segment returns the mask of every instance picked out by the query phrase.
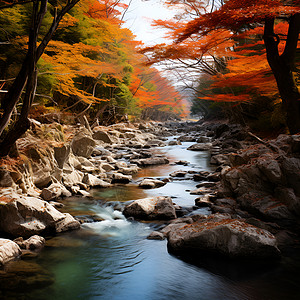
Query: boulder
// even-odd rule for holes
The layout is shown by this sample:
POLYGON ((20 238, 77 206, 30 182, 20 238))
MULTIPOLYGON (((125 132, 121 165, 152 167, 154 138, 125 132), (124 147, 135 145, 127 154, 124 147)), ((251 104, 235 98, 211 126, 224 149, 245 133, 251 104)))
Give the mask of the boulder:
POLYGON ((139 167, 135 166, 131 166, 127 167, 123 167, 119 168, 118 172, 119 172, 125 175, 132 175, 138 173, 138 172, 140 169, 139 167))
POLYGON ((145 189, 147 189, 158 188, 163 186, 167 183, 160 180, 152 179, 145 178, 147 179, 143 179, 142 182, 139 183, 139 187, 145 189))
POLYGON ((181 145, 181 142, 176 140, 171 140, 173 141, 169 141, 168 145, 170 146, 177 145, 181 145))
MULTIPOLYGON (((51 231, 55 231, 56 225, 68 217, 64 214, 60 212, 47 202, 33 197, 18 196, 20 197, 13 199, 9 202, 2 202, 0 206, 0 230, 14 236, 19 237, 17 236, 28 237, 37 234, 39 234, 46 230, 51 231)), ((72 219, 77 223, 78 229, 80 224, 72 217, 72 219)))
POLYGON ((205 253, 219 255, 234 258, 275 258, 279 256, 280 252, 277 247, 276 238, 269 232, 246 223, 240 220, 232 219, 225 215, 220 215, 216 214, 208 217, 199 215, 198 217, 193 216, 193 223, 180 223, 170 229, 168 233, 168 248, 171 252, 187 254, 194 253, 205 253))
POLYGON ((62 196, 64 197, 68 197, 72 196, 71 192, 68 191, 62 184, 58 183, 52 183, 48 188, 44 188, 41 193, 40 197, 44 199, 45 201, 49 201, 54 200, 62 196))
POLYGON ((129 204, 125 206, 123 213, 126 217, 133 217, 137 219, 144 220, 168 220, 176 218, 176 212, 171 198, 169 197, 159 196, 154 198, 147 198, 136 200, 129 204))
POLYGON ((129 175, 125 175, 121 173, 114 173, 112 179, 112 183, 122 183, 126 184, 130 182, 132 180, 132 176, 129 175))
POLYGON ((71 142, 71 148, 74 155, 79 156, 86 157, 86 158, 91 156, 96 145, 96 144, 95 140, 91 137, 90 133, 86 130, 87 131, 82 130, 74 136, 71 142))
POLYGON ((213 146, 212 143, 197 143, 187 148, 187 150, 196 151, 206 151, 211 150, 213 146))
POLYGON ((148 158, 137 160, 136 163, 141 166, 160 165, 163 164, 168 164, 169 162, 169 160, 167 158, 163 157, 150 157, 152 158, 148 158))
POLYGON ((0 266, 1 266, 9 261, 14 259, 20 256, 21 254, 21 250, 19 246, 14 242, 10 240, 6 239, 0 238, 0 266))
POLYGON ((65 145, 61 147, 54 147, 54 156, 57 162, 58 166, 58 167, 62 169, 64 164, 67 160, 69 156, 70 152, 70 147, 69 145, 65 145))
POLYGON ((71 230, 75 230, 80 228, 80 222, 74 219, 75 218, 68 213, 64 213, 64 218, 59 221, 55 223, 55 228, 58 233, 67 231, 71 230))
POLYGON ((45 242, 45 238, 42 238, 44 237, 37 235, 35 235, 25 240, 21 237, 14 240, 14 242, 18 244, 21 249, 32 250, 41 250, 44 246, 45 242))
POLYGON ((185 177, 188 172, 187 171, 177 170, 179 171, 175 171, 170 174, 168 174, 172 177, 181 177, 179 178, 185 177))
POLYGON ((284 175, 286 179, 287 187, 293 188, 297 196, 300 196, 300 159, 295 157, 291 158, 286 157, 282 157, 279 162, 281 166, 282 172, 284 175))
POLYGON ((97 140, 105 142, 103 143, 113 144, 113 140, 112 139, 108 133, 104 131, 97 131, 92 135, 94 136, 92 136, 94 140, 97 140))
POLYGON ((111 184, 102 180, 95 176, 91 174, 86 173, 84 176, 82 182, 92 187, 100 187, 105 188, 111 186, 111 184))

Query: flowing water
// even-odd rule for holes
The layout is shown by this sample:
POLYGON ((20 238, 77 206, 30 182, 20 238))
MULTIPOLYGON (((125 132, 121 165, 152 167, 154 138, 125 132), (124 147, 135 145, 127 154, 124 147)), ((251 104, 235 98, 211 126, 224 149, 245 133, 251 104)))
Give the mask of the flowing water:
MULTIPOLYGON (((141 190, 134 185, 118 186, 108 189, 94 190, 92 199, 69 198, 65 200, 65 210, 77 216, 95 216, 104 221, 83 224, 81 230, 66 233, 47 240, 47 246, 37 258, 15 263, 15 268, 19 269, 17 285, 12 289, 8 282, 2 285, 1 299, 102 299, 106 300, 129 299, 153 300, 174 299, 198 299, 202 300, 243 299, 300 299, 299 284, 300 261, 284 259, 278 264, 267 265, 262 262, 246 263, 237 263, 208 259, 200 256, 197 260, 189 261, 170 255, 167 251, 166 241, 147 240, 146 237, 154 230, 160 227, 161 223, 127 221, 117 209, 123 202, 150 196, 163 195, 171 196, 174 202, 183 206, 193 206, 196 196, 191 196, 188 191, 196 188, 196 183, 191 180, 178 180, 154 190, 141 190)), ((152 177, 163 178, 175 170, 211 170, 208 154, 204 152, 194 152, 185 150, 189 144, 184 142, 182 146, 163 147, 160 151, 166 153, 172 162, 180 159, 190 161, 190 166, 167 165, 148 168, 141 170, 135 180, 141 177, 152 177)), ((210 213, 205 209, 200 209, 197 213, 210 213)))

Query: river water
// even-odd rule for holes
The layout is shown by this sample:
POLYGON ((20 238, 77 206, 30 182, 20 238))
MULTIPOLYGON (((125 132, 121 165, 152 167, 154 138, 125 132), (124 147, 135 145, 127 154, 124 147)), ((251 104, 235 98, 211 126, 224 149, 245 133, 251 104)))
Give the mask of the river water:
MULTIPOLYGON (((147 240, 146 237, 155 229, 159 228, 162 224, 158 223, 127 221, 119 211, 115 209, 120 203, 150 196, 162 195, 171 196, 177 205, 192 207, 196 196, 189 195, 189 190, 195 189, 196 183, 191 180, 177 180, 158 189, 148 190, 139 189, 135 185, 117 186, 112 188, 93 191, 93 199, 70 198, 65 200, 65 211, 70 211, 77 216, 97 216, 104 221, 84 224, 81 230, 66 233, 48 240, 45 248, 37 258, 22 262, 25 266, 19 272, 26 280, 20 280, 17 287, 2 294, 2 298, 13 299, 102 299, 106 300, 129 299, 157 300, 172 299, 197 299, 201 300, 244 299, 300 299, 299 260, 286 258, 277 264, 268 265, 262 262, 242 262, 237 263, 202 257, 192 261, 184 260, 169 254, 167 250, 166 241, 147 240), (35 268, 43 270, 38 276, 27 271, 35 268), (53 283, 42 288, 45 282, 45 278, 53 283)), ((213 170, 209 163, 209 158, 207 152, 194 152, 186 150, 190 143, 183 143, 184 145, 163 147, 160 151, 167 154, 171 161, 170 165, 152 167, 141 170, 135 180, 145 177, 165 178, 174 170, 213 170), (191 162, 189 166, 172 165, 173 161, 181 159, 191 162)), ((196 213, 209 213, 205 208, 196 213)))

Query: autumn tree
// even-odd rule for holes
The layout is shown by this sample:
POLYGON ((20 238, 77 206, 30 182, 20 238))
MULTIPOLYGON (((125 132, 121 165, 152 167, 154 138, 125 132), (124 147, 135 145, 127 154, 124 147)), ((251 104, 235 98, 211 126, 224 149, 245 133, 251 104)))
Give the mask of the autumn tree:
MULTIPOLYGON (((35 95, 37 74, 36 66, 38 61, 44 52, 48 44, 52 38, 60 22, 66 13, 76 5, 80 0, 55 1, 53 5, 46 0, 34 1, 29 1, 31 6, 31 13, 28 37, 28 45, 27 52, 19 72, 1 103, 2 114, 0 120, 0 134, 1 138, 0 147, 0 155, 2 156, 7 155, 17 139, 28 129, 29 125, 28 115, 35 95), (21 95, 25 88, 25 95, 23 99, 22 108, 19 116, 15 123, 8 132, 4 132, 10 120, 13 111, 21 96, 21 95), (40 37, 42 24, 47 11, 48 5, 50 5, 52 10, 52 22, 42 37, 41 35, 40 37)), ((1 10, 6 9, 9 5, 8 1, 1 1, 0 6, 1 10)), ((26 5, 23 3, 28 1, 11 1, 13 5, 26 5)))
MULTIPOLYGON (((157 21, 156 24, 164 27, 170 30, 169 36, 173 39, 174 43, 167 45, 159 45, 151 49, 144 50, 152 53, 152 62, 175 58, 184 59, 189 60, 194 52, 194 57, 198 56, 198 60, 202 62, 204 57, 232 57, 236 56, 235 51, 240 42, 240 38, 255 28, 263 25, 263 33, 260 38, 264 40, 266 52, 265 62, 267 62, 276 80, 278 90, 287 114, 286 121, 291 133, 295 133, 300 131, 300 110, 299 91, 295 80, 296 68, 296 58, 300 21, 300 15, 299 0, 291 1, 268 0, 266 1, 257 0, 251 1, 246 0, 242 1, 230 0, 213 7, 208 6, 209 2, 192 0, 188 1, 175 0, 166 2, 170 5, 182 5, 186 6, 187 1, 192 8, 196 2, 199 8, 192 18, 188 20, 181 19, 170 22, 157 21), (279 35, 276 31, 276 27, 279 21, 285 21, 288 27, 286 36, 279 35)), ((241 98, 240 95, 233 95, 232 100, 241 101, 245 101, 246 98, 241 98)), ((236 80, 240 77, 236 71, 236 80)), ((222 100, 220 95, 216 100, 222 100)), ((242 82, 244 78, 239 79, 242 82)))

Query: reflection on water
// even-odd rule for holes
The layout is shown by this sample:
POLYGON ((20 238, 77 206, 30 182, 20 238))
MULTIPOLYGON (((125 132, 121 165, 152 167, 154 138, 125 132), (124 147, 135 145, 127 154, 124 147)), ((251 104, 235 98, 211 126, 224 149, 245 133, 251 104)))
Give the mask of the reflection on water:
MULTIPOLYGON (((56 300, 80 299, 121 300, 133 299, 158 300, 175 299, 216 300, 235 299, 240 300, 247 299, 252 300, 273 299, 300 299, 299 285, 299 276, 300 264, 293 261, 282 261, 280 265, 276 265, 271 268, 263 268, 261 261, 249 264, 243 263, 236 264, 200 257, 196 260, 184 261, 172 255, 168 255, 166 241, 155 241, 146 239, 150 232, 158 228, 159 224, 127 221, 122 214, 110 204, 157 195, 168 195, 173 197, 173 201, 183 206, 193 206, 195 197, 186 191, 194 188, 196 183, 192 181, 175 181, 158 189, 148 190, 139 189, 136 185, 118 186, 107 189, 101 189, 93 191, 94 199, 80 199, 75 197, 65 200, 65 211, 71 211, 75 215, 95 215, 104 221, 84 224, 80 230, 63 234, 48 240, 45 248, 37 259, 33 260, 41 274, 48 274, 42 288, 42 277, 35 277, 30 282, 40 282, 39 289, 35 285, 30 285, 30 291, 24 289, 24 284, 13 290, 8 290, 1 284, 0 299, 34 299, 56 300)), ((207 153, 186 151, 184 145, 162 148, 173 160, 188 160, 194 165, 193 169, 210 170, 207 153)), ((166 165, 148 168, 141 171, 135 179, 139 177, 167 177, 169 173, 179 169, 190 170, 191 166, 166 165)))

